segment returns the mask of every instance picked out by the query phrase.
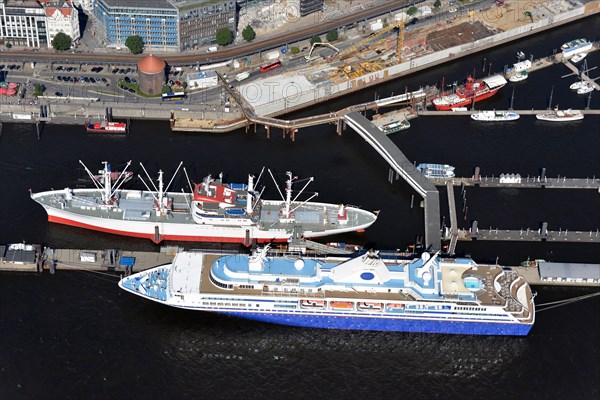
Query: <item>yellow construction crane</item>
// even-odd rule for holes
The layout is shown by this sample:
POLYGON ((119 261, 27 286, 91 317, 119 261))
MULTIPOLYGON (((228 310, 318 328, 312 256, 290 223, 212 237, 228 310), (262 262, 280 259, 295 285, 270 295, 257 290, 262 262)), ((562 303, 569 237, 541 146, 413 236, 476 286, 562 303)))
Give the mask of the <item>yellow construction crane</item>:
POLYGON ((398 27, 399 31, 398 32, 397 45, 396 54, 398 62, 398 63, 402 63, 402 52, 404 40, 404 31, 405 27, 404 25, 404 21, 403 19, 398 22, 398 27))
POLYGON ((404 19, 397 22, 381 29, 373 33, 366 38, 358 42, 352 46, 347 48, 340 51, 338 55, 340 59, 351 54, 355 52, 361 48, 375 39, 387 33, 396 28, 400 29, 399 30, 398 38, 397 51, 398 56, 401 60, 401 52, 402 51, 398 52, 402 48, 404 35, 404 19))

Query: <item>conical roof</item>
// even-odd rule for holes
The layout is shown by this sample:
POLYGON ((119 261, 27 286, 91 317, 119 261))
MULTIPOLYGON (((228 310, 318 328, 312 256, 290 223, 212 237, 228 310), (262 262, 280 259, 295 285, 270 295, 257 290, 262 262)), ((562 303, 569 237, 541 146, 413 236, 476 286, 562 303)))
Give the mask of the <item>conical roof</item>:
POLYGON ((142 72, 150 74, 158 73, 165 70, 166 65, 165 61, 160 58, 150 54, 139 61, 138 65, 138 69, 142 72))

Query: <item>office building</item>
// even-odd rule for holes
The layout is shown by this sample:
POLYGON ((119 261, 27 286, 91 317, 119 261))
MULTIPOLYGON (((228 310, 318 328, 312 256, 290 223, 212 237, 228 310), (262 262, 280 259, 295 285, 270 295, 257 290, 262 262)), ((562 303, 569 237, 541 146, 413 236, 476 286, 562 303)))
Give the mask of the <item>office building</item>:
POLYGON ((138 35, 144 40, 146 50, 173 51, 195 49, 205 45, 216 43, 216 31, 222 28, 227 28, 236 33, 236 15, 237 5, 235 0, 147 0, 142 1, 134 0, 96 0, 94 14, 100 22, 109 47, 121 48, 125 46, 125 41, 129 36, 138 35))
POLYGON ((20 46, 37 48, 49 46, 46 23, 46 13, 44 8, 38 1, 32 0, 0 0, 0 43, 11 46, 20 46))

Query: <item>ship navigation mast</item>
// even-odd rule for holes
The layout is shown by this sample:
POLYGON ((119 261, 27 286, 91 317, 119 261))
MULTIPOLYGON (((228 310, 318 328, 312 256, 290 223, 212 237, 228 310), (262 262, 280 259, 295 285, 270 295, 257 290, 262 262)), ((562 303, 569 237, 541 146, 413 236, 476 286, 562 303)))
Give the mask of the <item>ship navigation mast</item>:
POLYGON ((115 181, 113 186, 111 178, 111 170, 110 165, 107 161, 103 161, 104 169, 97 171, 101 176, 101 181, 95 178, 95 177, 83 162, 80 159, 79 162, 83 167, 90 177, 97 189, 101 190, 101 198, 104 205, 114 206, 115 204, 114 197, 117 192, 125 181, 126 172, 131 163, 131 160, 127 162, 126 166, 115 181))
POLYGON ((298 180, 298 177, 293 176, 290 170, 286 172, 287 177, 285 190, 286 194, 284 197, 270 169, 268 171, 276 185, 278 191, 284 202, 284 206, 280 211, 280 215, 279 222, 294 222, 294 212, 299 208, 314 198, 318 196, 317 192, 313 193, 309 198, 292 209, 292 205, 304 191, 309 184, 314 181, 314 177, 298 180), (307 182, 292 200, 292 184, 302 182, 305 181, 307 182))
POLYGON ((162 215, 166 215, 169 210, 170 202, 166 195, 168 190, 179 170, 182 167, 183 163, 181 161, 176 170, 168 184, 166 188, 164 187, 163 178, 163 171, 161 170, 158 171, 158 189, 145 168, 141 162, 140 165, 145 173, 149 181, 152 185, 154 189, 154 193, 146 183, 142 177, 138 173, 138 177, 142 182, 154 199, 156 215, 158 216, 162 215))

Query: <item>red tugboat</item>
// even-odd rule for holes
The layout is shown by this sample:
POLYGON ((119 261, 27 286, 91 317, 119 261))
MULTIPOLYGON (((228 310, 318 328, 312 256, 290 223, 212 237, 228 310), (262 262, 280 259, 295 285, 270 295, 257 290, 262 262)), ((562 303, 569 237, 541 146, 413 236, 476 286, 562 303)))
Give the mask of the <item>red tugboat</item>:
POLYGON ((468 76, 465 84, 455 88, 453 92, 449 93, 442 92, 440 96, 436 97, 432 102, 437 111, 447 111, 459 107, 464 107, 478 101, 486 99, 496 94, 507 82, 503 75, 497 74, 476 81, 472 76, 468 76))
POLYGON ((127 134, 127 124, 123 122, 115 122, 107 121, 103 120, 103 121, 96 123, 90 123, 86 122, 85 126, 86 132, 91 133, 98 133, 121 134, 127 134))
POLYGON ((128 130, 128 123, 124 122, 114 122, 112 116, 112 108, 107 108, 105 111, 105 115, 103 119, 99 122, 94 123, 86 121, 85 126, 86 132, 91 133, 121 134, 126 134, 128 130))

